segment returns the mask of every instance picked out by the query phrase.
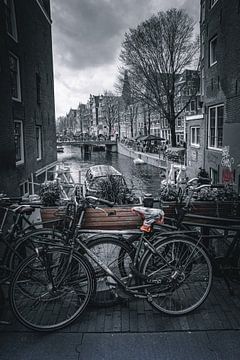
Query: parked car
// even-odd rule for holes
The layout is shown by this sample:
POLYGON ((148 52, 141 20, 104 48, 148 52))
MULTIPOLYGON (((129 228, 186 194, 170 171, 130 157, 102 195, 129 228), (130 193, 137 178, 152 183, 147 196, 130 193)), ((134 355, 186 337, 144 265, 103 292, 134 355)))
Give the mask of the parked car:
POLYGON ((102 198, 113 202, 117 204, 124 204, 137 203, 139 202, 137 198, 129 189, 125 180, 125 179, 121 173, 113 167, 108 165, 96 165, 89 168, 86 173, 85 185, 86 189, 86 194, 102 198))

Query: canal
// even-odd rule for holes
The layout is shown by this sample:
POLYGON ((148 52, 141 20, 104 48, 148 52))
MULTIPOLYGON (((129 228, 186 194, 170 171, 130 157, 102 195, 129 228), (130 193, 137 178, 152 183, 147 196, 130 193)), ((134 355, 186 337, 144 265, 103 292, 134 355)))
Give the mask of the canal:
POLYGON ((128 187, 134 191, 136 195, 141 196, 145 193, 151 193, 154 197, 158 196, 160 182, 160 178, 163 173, 162 169, 146 164, 136 165, 133 163, 133 159, 117 153, 108 153, 104 151, 98 151, 86 154, 82 154, 80 148, 75 146, 64 146, 64 153, 58 153, 58 160, 63 162, 70 167, 73 178, 77 183, 79 180, 79 173, 80 171, 83 179, 89 166, 104 164, 111 165, 121 172, 127 181, 128 187))

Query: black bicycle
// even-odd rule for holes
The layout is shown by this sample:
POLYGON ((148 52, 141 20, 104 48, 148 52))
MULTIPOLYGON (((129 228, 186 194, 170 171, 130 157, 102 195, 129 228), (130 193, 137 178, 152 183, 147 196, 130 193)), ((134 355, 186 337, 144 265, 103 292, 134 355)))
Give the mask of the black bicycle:
MULTIPOLYGON (((142 227, 142 233, 134 252, 129 251, 128 255, 121 259, 118 252, 117 257, 109 252, 109 260, 105 262, 106 258, 93 249, 89 248, 85 241, 81 239, 76 228, 75 234, 67 245, 56 247, 56 243, 43 242, 35 247, 35 253, 21 264, 18 268, 11 283, 9 296, 12 309, 17 318, 25 325, 35 330, 48 331, 61 328, 69 324, 79 316, 93 297, 97 287, 97 293, 100 293, 100 280, 105 279, 105 284, 112 289, 116 296, 144 298, 157 309, 171 315, 180 315, 188 313, 201 305, 206 298, 210 290, 212 281, 212 269, 210 260, 202 244, 189 237, 173 234, 166 239, 152 231, 154 224, 162 220, 162 211, 158 209, 152 209, 140 207, 133 209, 150 222, 150 232, 146 231, 146 227, 142 227), (125 263, 122 269, 122 259, 125 263)), ((112 246, 118 246, 120 251, 126 244, 113 237, 111 241, 112 246)), ((97 241, 98 245, 107 244, 105 239, 97 241)), ((92 197, 87 197, 87 201, 97 201, 92 197)), ((81 215, 77 224, 81 225, 81 215)), ((105 203, 101 199, 96 200, 105 203)))

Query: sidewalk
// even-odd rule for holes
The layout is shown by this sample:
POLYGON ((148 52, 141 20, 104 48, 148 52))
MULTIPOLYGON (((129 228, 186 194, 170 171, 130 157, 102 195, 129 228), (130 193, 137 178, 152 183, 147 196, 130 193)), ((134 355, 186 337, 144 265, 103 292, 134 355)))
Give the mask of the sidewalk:
POLYGON ((98 308, 88 307, 82 316, 72 325, 55 333, 47 334, 41 334, 32 332, 15 321, 7 309, 4 313, 4 319, 11 319, 12 325, 0 325, 0 360, 29 359, 85 359, 115 359, 190 359, 229 359, 238 360, 240 351, 240 286, 234 286, 235 292, 234 296, 229 295, 223 280, 214 279, 214 285, 208 299, 194 312, 185 316, 177 317, 171 317, 156 311, 145 300, 139 300, 107 308, 98 308))

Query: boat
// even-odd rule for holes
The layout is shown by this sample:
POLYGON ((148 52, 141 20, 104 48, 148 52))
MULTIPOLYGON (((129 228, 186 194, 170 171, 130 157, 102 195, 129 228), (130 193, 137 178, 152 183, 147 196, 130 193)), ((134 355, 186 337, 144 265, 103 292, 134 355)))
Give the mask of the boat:
POLYGON ((138 165, 143 164, 144 164, 144 160, 143 160, 139 158, 136 158, 133 160, 134 164, 138 165))
POLYGON ((59 145, 57 147, 57 152, 62 153, 64 152, 64 147, 59 145))
POLYGON ((139 199, 136 197, 128 187, 125 179, 121 173, 113 167, 109 165, 96 165, 91 167, 86 171, 85 185, 86 195, 90 195, 102 198, 120 205, 124 204, 128 204, 139 203, 139 199))

